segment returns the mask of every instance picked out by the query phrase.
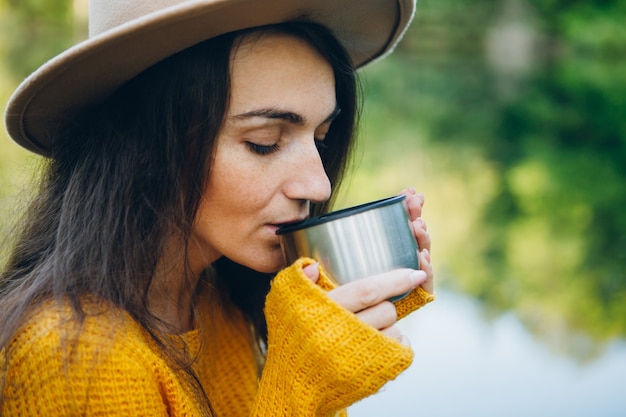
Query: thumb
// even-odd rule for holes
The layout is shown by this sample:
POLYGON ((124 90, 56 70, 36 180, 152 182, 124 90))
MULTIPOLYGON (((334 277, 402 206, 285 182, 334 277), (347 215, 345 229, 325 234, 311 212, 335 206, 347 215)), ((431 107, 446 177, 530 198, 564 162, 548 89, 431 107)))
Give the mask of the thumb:
POLYGON ((315 263, 311 264, 304 267, 303 270, 304 272, 310 280, 314 283, 318 282, 319 276, 319 263, 315 263))

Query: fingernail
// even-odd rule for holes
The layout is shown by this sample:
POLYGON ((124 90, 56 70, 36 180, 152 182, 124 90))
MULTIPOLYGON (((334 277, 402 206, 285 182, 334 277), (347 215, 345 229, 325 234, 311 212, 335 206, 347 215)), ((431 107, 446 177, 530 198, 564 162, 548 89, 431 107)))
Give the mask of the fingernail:
POLYGON ((430 254, 428 250, 429 249, 424 248, 422 251, 424 254, 427 261, 430 262, 431 260, 430 254))
POLYGON ((409 277, 414 287, 416 287, 421 284, 426 280, 427 276, 426 272, 425 272, 421 270, 415 270, 411 272, 409 277))
POLYGON ((315 262, 304 267, 303 270, 307 276, 313 280, 315 283, 319 277, 319 263, 315 262))

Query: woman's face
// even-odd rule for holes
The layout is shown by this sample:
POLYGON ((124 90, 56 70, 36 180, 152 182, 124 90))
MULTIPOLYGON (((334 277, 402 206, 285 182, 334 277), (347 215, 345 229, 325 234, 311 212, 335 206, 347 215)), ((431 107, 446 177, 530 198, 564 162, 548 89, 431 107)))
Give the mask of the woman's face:
POLYGON ((192 239, 189 246, 191 265, 202 268, 219 257, 226 256, 239 263, 262 272, 274 272, 285 266, 276 231, 280 225, 304 219, 308 216, 310 202, 323 202, 330 197, 331 187, 318 151, 319 142, 323 141, 333 119, 338 114, 333 71, 329 64, 306 42, 292 36, 281 34, 265 34, 246 38, 234 52, 231 63, 231 95, 224 126, 219 134, 209 179, 195 222, 192 239))

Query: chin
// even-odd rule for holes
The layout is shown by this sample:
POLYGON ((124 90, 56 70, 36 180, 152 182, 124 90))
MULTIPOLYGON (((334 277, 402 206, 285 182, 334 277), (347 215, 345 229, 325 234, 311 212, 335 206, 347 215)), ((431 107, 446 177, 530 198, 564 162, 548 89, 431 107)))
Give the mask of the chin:
POLYGON ((281 250, 278 254, 272 252, 263 256, 258 256, 252 257, 252 262, 241 262, 241 264, 245 266, 258 272, 265 273, 276 273, 278 272, 287 266, 281 250))
POLYGON ((281 262, 275 263, 271 263, 259 265, 251 266, 251 268, 259 272, 266 273, 276 273, 278 272, 287 266, 284 260, 279 261, 281 262))

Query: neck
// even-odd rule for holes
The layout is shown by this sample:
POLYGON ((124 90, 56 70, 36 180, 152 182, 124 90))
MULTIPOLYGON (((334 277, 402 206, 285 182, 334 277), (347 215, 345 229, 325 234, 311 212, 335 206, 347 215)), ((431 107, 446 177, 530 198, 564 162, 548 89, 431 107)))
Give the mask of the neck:
POLYGON ((198 279, 164 279, 155 276, 148 292, 148 307, 151 313, 160 319, 163 323, 163 330, 170 333, 182 333, 193 329, 194 325, 193 308, 193 295, 198 279))
POLYGON ((179 255, 185 251, 167 251, 170 252, 163 257, 157 266, 152 282, 148 291, 148 309, 163 322, 163 331, 170 333, 182 333, 194 329, 193 299, 196 288, 203 269, 190 267, 184 256, 179 255))
POLYGON ((168 333, 173 333, 177 334, 187 332, 194 328, 194 318, 192 305, 193 291, 179 292, 178 296, 164 288, 158 289, 152 287, 156 286, 151 286, 148 298, 148 307, 151 313, 160 319, 163 323, 162 330, 168 333))
POLYGON ((212 264, 218 257, 210 253, 211 251, 199 244, 192 238, 187 246, 183 243, 169 245, 169 249, 159 262, 156 269, 155 275, 148 291, 148 307, 151 313, 163 321, 164 325, 163 331, 181 333, 194 329, 193 299, 198 282, 204 270, 212 264))

